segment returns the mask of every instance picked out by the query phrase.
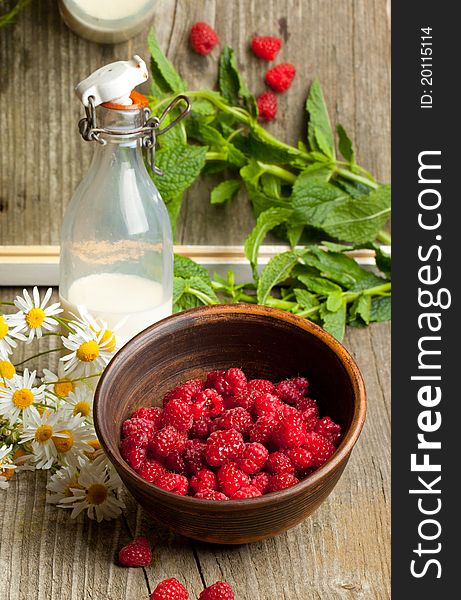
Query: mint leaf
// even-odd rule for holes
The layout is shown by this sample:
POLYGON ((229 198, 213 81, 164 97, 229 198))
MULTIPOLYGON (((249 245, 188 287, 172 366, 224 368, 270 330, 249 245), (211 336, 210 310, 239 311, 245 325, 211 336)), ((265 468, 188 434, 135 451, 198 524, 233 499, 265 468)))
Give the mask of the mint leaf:
POLYGON ((183 196, 184 195, 181 193, 165 200, 165 205, 167 209, 172 227, 173 239, 177 238, 176 237, 176 233, 177 221, 179 217, 181 211, 183 196))
POLYGON ((204 143, 221 153, 225 153, 227 161, 238 167, 244 166, 247 162, 245 155, 230 142, 215 128, 205 123, 196 120, 190 122, 189 132, 192 137, 198 141, 204 143))
POLYGON ((370 318, 370 322, 387 321, 391 319, 391 297, 376 297, 372 299, 370 318))
POLYGON ((255 280, 258 280, 257 264, 257 260, 260 246, 269 231, 288 220, 293 212, 289 209, 279 208, 270 208, 259 215, 255 226, 245 241, 244 248, 245 255, 250 262, 255 280))
POLYGON ((207 148, 189 145, 181 146, 169 146, 156 152, 156 164, 163 172, 163 176, 154 176, 154 181, 162 197, 165 201, 169 201, 185 191, 195 180, 200 173, 205 163, 207 148))
POLYGON ((284 164, 288 164, 295 160, 299 160, 299 154, 295 148, 291 148, 283 143, 278 143, 276 139, 266 134, 265 130, 259 126, 254 126, 246 140, 246 153, 254 159, 269 163, 284 164))
POLYGON ((340 309, 343 303, 343 297, 341 292, 333 292, 333 293, 329 295, 326 301, 326 308, 331 312, 335 312, 340 309))
POLYGON ((339 140, 338 146, 341 153, 345 160, 351 163, 355 163, 355 153, 353 145, 344 128, 341 124, 337 123, 336 129, 338 134, 339 140))
POLYGON ((311 293, 304 289, 299 288, 295 288, 293 291, 295 295, 296 301, 304 310, 308 310, 315 307, 319 305, 319 303, 315 295, 311 293))
POLYGON ((298 262, 299 256, 297 252, 287 252, 274 256, 268 263, 262 272, 258 283, 257 292, 258 304, 265 304, 273 287, 278 284, 286 280, 289 276, 293 268, 298 262))
POLYGON ((211 192, 210 199, 211 204, 222 204, 231 200, 238 192, 241 186, 241 180, 231 179, 222 182, 215 186, 211 192))
POLYGON ((335 152, 334 139, 330 121, 322 90, 318 78, 312 83, 306 103, 306 109, 309 115, 308 130, 308 139, 312 150, 318 150, 333 160, 335 160, 335 152))
POLYGON ((302 235, 304 229, 304 225, 288 224, 287 222, 286 227, 288 240, 292 249, 294 249, 299 242, 302 235))
POLYGON ((208 272, 206 268, 200 265, 191 259, 185 256, 174 254, 174 276, 180 278, 187 279, 191 277, 199 277, 207 282, 212 283, 208 272))
POLYGON ((173 305, 177 304, 184 293, 186 288, 186 280, 180 277, 174 277, 173 282, 173 290, 172 299, 173 305))
POLYGON ((361 319, 365 325, 368 325, 370 321, 371 313, 372 300, 371 296, 362 294, 354 301, 350 309, 350 316, 352 320, 361 319))
POLYGON ((336 284, 324 278, 316 276, 304 274, 298 274, 297 279, 307 287, 307 289, 316 294, 328 296, 333 293, 342 293, 342 288, 336 284))
POLYGON ((170 93, 181 93, 187 90, 186 83, 177 72, 170 61, 166 57, 159 46, 153 29, 148 36, 148 45, 151 56, 151 71, 154 84, 154 88, 157 92, 170 93))
POLYGON ((328 310, 326 303, 322 304, 320 308, 319 315, 322 320, 323 328, 340 341, 343 339, 345 333, 346 317, 346 303, 342 302, 340 307, 335 311, 328 310))
POLYGON ((387 276, 390 276, 391 272, 391 256, 383 251, 379 246, 375 244, 374 247, 376 258, 376 264, 379 270, 387 276))
POLYGON ((249 90, 240 73, 237 64, 234 51, 230 48, 226 46, 221 53, 219 64, 219 74, 218 79, 220 91, 225 99, 233 106, 244 106, 252 116, 256 117, 258 113, 256 102, 254 97, 249 90))
POLYGON ((332 280, 344 287, 349 288, 353 286, 362 279, 368 276, 369 272, 359 266, 357 262, 352 258, 344 254, 329 251, 327 252, 316 246, 307 247, 307 251, 303 254, 302 261, 309 266, 317 268, 321 276, 332 280))

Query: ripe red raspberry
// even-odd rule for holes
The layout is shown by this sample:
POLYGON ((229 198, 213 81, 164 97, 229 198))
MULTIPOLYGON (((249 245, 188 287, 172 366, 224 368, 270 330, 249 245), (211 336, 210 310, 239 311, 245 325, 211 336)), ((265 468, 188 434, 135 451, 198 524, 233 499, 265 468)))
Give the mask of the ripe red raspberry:
POLYGON ((272 68, 266 73, 265 78, 266 83, 276 92, 284 92, 289 89, 296 73, 294 65, 287 63, 283 63, 272 68))
POLYGON ((260 490, 256 487, 252 485, 246 485, 248 486, 243 486, 229 498, 232 500, 245 499, 258 497, 262 495, 260 490))
POLYGON ((258 96, 257 101, 258 113, 258 117, 260 121, 264 121, 268 122, 273 120, 277 117, 278 105, 277 97, 272 91, 267 91, 258 96))
POLYGON ((255 399, 261 392, 247 388, 246 388, 236 394, 232 399, 231 406, 228 408, 237 407, 241 407, 250 412, 253 408, 255 399))
POLYGON ((306 469, 312 466, 314 462, 314 458, 311 452, 305 448, 293 448, 285 451, 286 455, 297 470, 301 470, 306 469))
POLYGON ((273 434, 279 423, 278 417, 268 415, 260 417, 253 426, 250 431, 250 442, 258 442, 265 445, 269 442, 273 434))
POLYGON ((219 581, 214 584, 208 587, 199 594, 199 600, 235 600, 235 596, 230 585, 226 582, 219 581))
POLYGON ((185 462, 187 472, 192 475, 197 474, 201 469, 206 467, 205 455, 206 443, 199 440, 187 440, 183 454, 183 458, 185 462))
POLYGON ((179 432, 174 426, 167 426, 154 433, 154 435, 149 445, 149 449, 156 458, 164 458, 172 452, 176 450, 181 452, 185 448, 186 440, 187 439, 184 433, 179 432))
POLYGON ((147 451, 147 447, 139 444, 135 438, 125 438, 121 443, 120 450, 121 454, 124 459, 133 469, 137 470, 142 464, 146 457, 147 451))
POLYGON ((212 421, 210 417, 203 417, 198 420, 194 422, 190 430, 189 429, 189 434, 190 438, 198 438, 205 439, 209 436, 210 430, 210 426, 212 421))
POLYGON ((144 479, 153 484, 158 477, 166 472, 165 467, 161 463, 154 459, 146 458, 137 470, 139 475, 144 479))
POLYGON ((171 399, 164 407, 162 418, 162 426, 174 426, 178 431, 187 432, 191 427, 193 422, 192 411, 192 406, 188 403, 179 399, 171 399))
POLYGON ((153 422, 143 418, 132 418, 125 421, 122 426, 122 434, 124 438, 131 437, 137 437, 141 443, 146 438, 148 442, 151 439, 155 430, 155 427, 153 422))
POLYGON ((277 394, 283 401, 289 404, 295 404, 301 400, 307 393, 309 386, 308 380, 302 377, 297 377, 281 381, 276 387, 277 394))
POLYGON ((334 445, 326 438, 314 432, 308 432, 305 439, 304 447, 312 453, 314 458, 313 466, 319 467, 325 463, 332 455, 335 451, 334 445))
POLYGON ((217 482, 217 478, 214 472, 208 469, 202 469, 195 475, 190 479, 190 486, 195 493, 200 492, 207 490, 217 490, 218 486, 217 482))
POLYGON ((244 452, 245 446, 242 436, 240 433, 232 429, 228 430, 222 431, 217 431, 211 434, 208 439, 205 451, 205 457, 210 466, 220 466, 232 460, 240 458, 244 452))
POLYGON ((263 468, 269 455, 267 448, 259 443, 255 442, 246 444, 242 458, 237 461, 239 467, 245 474, 255 474, 263 468))
POLYGON ((274 384, 268 380, 262 379, 254 379, 249 381, 248 382, 247 387, 250 392, 256 391, 262 393, 273 393, 275 389, 274 384))
POLYGON ((272 474, 278 474, 287 472, 293 474, 295 473, 295 469, 291 461, 288 456, 281 452, 274 452, 269 455, 266 465, 266 469, 272 474))
POLYGON ((224 465, 218 470, 218 481, 222 492, 228 496, 232 496, 236 492, 243 486, 246 486, 250 484, 249 476, 239 469, 236 463, 231 462, 224 465))
POLYGON ((188 479, 184 476, 179 474, 173 473, 165 473, 158 476, 155 481, 155 485, 167 491, 180 495, 186 495, 188 491, 189 484, 188 479))
POLYGON ((213 28, 205 22, 197 22, 192 26, 190 36, 190 44, 195 52, 201 55, 208 55, 219 42, 219 37, 213 28))
POLYGON ((182 475, 186 475, 186 464, 181 451, 175 450, 168 455, 164 459, 164 465, 168 470, 173 471, 182 475))
POLYGON ((245 434, 249 431, 253 424, 253 421, 250 414, 242 407, 236 407, 226 411, 218 418, 214 421, 213 426, 220 430, 225 430, 234 429, 240 433, 245 434))
POLYGON ((213 490, 202 490, 204 491, 197 492, 194 497, 196 498, 208 500, 229 500, 229 499, 226 495, 221 492, 213 490))
POLYGON ((276 429, 272 437, 273 442, 281 449, 286 448, 295 448, 303 445, 306 439, 307 432, 305 424, 299 414, 290 414, 292 415, 285 416, 276 429))
POLYGON ((198 420, 204 417, 217 417, 224 411, 224 401, 221 395, 214 389, 206 389, 196 395, 192 407, 192 413, 194 420, 198 420))
POLYGON ((120 550, 118 556, 118 561, 121 566, 132 567, 147 567, 151 562, 152 558, 152 554, 149 542, 146 537, 138 537, 120 550))
POLYGON ((284 405, 280 399, 273 394, 267 392, 265 393, 261 393, 256 396, 253 407, 253 411, 257 418, 267 415, 275 416, 281 413, 284 407, 284 405))
POLYGON ((280 38, 269 36, 262 37, 254 37, 251 43, 251 47, 254 53, 257 57, 265 60, 270 61, 274 60, 278 53, 282 45, 282 41, 280 38))
POLYGON ((315 432, 322 436, 326 438, 335 446, 339 445, 342 436, 341 433, 341 426, 332 421, 332 420, 328 415, 318 421, 315 427, 315 432))
POLYGON ((246 377, 242 370, 237 368, 232 368, 230 369, 211 372, 208 374, 206 383, 207 387, 211 387, 216 389, 216 391, 224 397, 235 396, 240 393, 241 393, 247 389, 247 382, 246 377))
POLYGON ((251 478, 251 484, 255 487, 263 494, 267 493, 269 488, 270 475, 266 472, 261 472, 251 478))
POLYGON ((141 407, 132 414, 131 418, 142 418, 153 422, 156 430, 160 428, 161 417, 163 410, 159 407, 141 407))
POLYGON ((189 380, 184 383, 169 391, 165 396, 163 400, 164 407, 171 399, 178 399, 182 400, 186 402, 192 402, 193 397, 204 389, 204 382, 201 380, 189 380))
POLYGON ((150 596, 150 600, 189 600, 189 595, 186 589, 179 581, 174 578, 169 578, 159 583, 150 596))
POLYGON ((297 401, 296 406, 300 412, 302 418, 306 424, 307 431, 314 431, 316 426, 319 419, 319 410, 317 404, 313 399, 309 398, 302 398, 298 403, 297 401))
POLYGON ((269 492, 273 492, 281 490, 293 486, 300 481, 292 474, 286 472, 270 476, 269 484, 268 488, 269 492))
POLYGON ((319 411, 317 403, 314 399, 307 397, 303 396, 295 403, 295 407, 301 412, 303 412, 307 410, 316 410, 318 416, 319 412, 319 411))

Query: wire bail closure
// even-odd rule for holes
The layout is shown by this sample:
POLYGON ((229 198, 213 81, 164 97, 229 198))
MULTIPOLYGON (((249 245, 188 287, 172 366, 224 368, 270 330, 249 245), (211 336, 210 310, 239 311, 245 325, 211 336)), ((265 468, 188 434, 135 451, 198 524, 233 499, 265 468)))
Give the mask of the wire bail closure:
POLYGON ((89 95, 88 102, 88 106, 85 106, 86 117, 82 118, 79 122, 78 126, 80 134, 85 141, 95 141, 102 145, 106 145, 107 141, 101 137, 101 134, 118 137, 129 137, 138 135, 142 136, 142 145, 145 151, 147 164, 156 175, 163 175, 163 173, 155 164, 155 158, 156 140, 157 136, 164 134, 176 125, 190 113, 191 109, 191 104, 189 98, 184 95, 177 95, 163 112, 160 117, 151 117, 151 112, 149 108, 144 108, 145 124, 141 127, 130 130, 125 130, 102 128, 97 126, 95 98, 89 95), (168 115, 180 102, 184 102, 186 106, 179 114, 178 116, 164 127, 160 128, 162 123, 168 115))

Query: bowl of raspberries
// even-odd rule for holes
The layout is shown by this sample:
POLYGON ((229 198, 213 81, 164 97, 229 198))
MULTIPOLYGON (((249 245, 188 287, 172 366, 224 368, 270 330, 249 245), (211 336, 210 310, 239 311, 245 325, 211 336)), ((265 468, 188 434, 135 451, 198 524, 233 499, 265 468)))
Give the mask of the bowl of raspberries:
POLYGON ((320 327, 295 315, 262 306, 240 304, 206 306, 176 314, 147 328, 120 350, 105 370, 96 390, 94 415, 97 434, 104 448, 128 489, 148 514, 176 532, 195 539, 225 544, 247 543, 276 535, 296 525, 318 508, 335 486, 344 469, 365 421, 366 401, 364 385, 359 369, 345 348, 320 327))

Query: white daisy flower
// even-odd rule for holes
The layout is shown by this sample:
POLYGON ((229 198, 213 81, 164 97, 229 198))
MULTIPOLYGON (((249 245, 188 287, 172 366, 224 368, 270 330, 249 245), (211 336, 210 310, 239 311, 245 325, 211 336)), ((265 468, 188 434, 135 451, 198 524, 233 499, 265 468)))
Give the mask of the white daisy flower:
POLYGON ((13 318, 17 315, 4 314, 0 314, 0 359, 7 359, 8 355, 12 354, 17 345, 16 339, 24 341, 27 339, 24 335, 20 333, 21 325, 13 318))
POLYGON ((23 431, 21 435, 21 444, 29 442, 32 448, 33 461, 36 469, 49 469, 56 462, 58 455, 58 448, 63 443, 67 443, 68 437, 67 432, 62 431, 67 424, 62 424, 62 415, 56 412, 49 410, 44 410, 42 415, 33 407, 25 417, 23 423, 23 431))
POLYGON ((0 387, 0 415, 9 420, 11 425, 17 421, 21 413, 24 418, 31 410, 34 403, 40 403, 44 401, 44 394, 45 386, 43 385, 34 387, 34 383, 36 378, 36 371, 30 373, 26 367, 22 376, 17 375, 12 379, 6 381, 6 385, 0 387))
POLYGON ((12 463, 11 454, 13 446, 10 446, 3 445, 0 449, 0 489, 7 489, 9 485, 9 481, 13 475, 15 467, 17 466, 12 463))
POLYGON ((61 338, 64 346, 71 351, 71 353, 59 359, 65 363, 64 370, 67 374, 73 373, 77 376, 83 376, 87 377, 100 372, 106 367, 116 350, 116 344, 115 337, 112 331, 106 328, 95 330, 90 326, 83 326, 78 325, 75 332, 61 338))
POLYGON ((88 390, 92 388, 91 384, 89 382, 92 380, 84 381, 76 381, 69 377, 65 372, 64 363, 60 362, 59 361, 57 374, 45 368, 44 367, 42 381, 46 386, 45 395, 55 403, 58 399, 62 400, 68 398, 69 394, 76 391, 80 387, 88 390))
POLYGON ((78 467, 79 459, 85 460, 88 454, 93 453, 94 450, 90 443, 96 437, 93 428, 85 422, 84 418, 80 415, 70 416, 63 411, 57 413, 61 415, 58 434, 65 434, 65 436, 61 435, 53 435, 53 441, 57 451, 57 459, 61 464, 76 467, 78 467))
POLYGON ((47 502, 53 504, 58 504, 65 498, 71 498, 73 495, 71 488, 79 488, 78 480, 79 472, 75 467, 64 466, 52 475, 47 486, 47 490, 51 493, 47 497, 47 502))
POLYGON ((63 410, 73 415, 79 415, 81 416, 91 423, 92 421, 93 398, 94 392, 90 388, 81 386, 72 391, 71 391, 65 399, 65 403, 63 405, 63 410))
POLYGON ((71 518, 76 518, 81 512, 86 511, 90 519, 94 519, 100 522, 103 520, 110 520, 120 515, 125 506, 122 500, 118 498, 119 486, 119 480, 115 479, 108 471, 104 463, 100 462, 95 463, 82 461, 80 464, 80 473, 78 479, 78 487, 69 487, 72 497, 64 497, 57 506, 72 509, 71 518))
POLYGON ((20 331, 28 333, 27 344, 33 341, 34 337, 41 338, 44 332, 43 330, 50 331, 55 331, 58 325, 57 321, 53 317, 64 311, 58 303, 54 303, 47 307, 47 305, 52 293, 52 288, 49 288, 41 301, 40 296, 37 286, 34 286, 32 294, 32 299, 26 289, 23 289, 23 296, 17 296, 14 302, 19 311, 14 317, 16 323, 21 327, 20 331))

